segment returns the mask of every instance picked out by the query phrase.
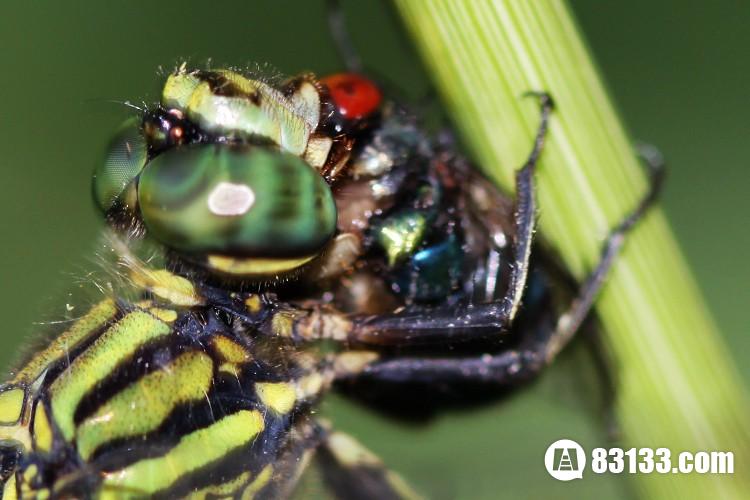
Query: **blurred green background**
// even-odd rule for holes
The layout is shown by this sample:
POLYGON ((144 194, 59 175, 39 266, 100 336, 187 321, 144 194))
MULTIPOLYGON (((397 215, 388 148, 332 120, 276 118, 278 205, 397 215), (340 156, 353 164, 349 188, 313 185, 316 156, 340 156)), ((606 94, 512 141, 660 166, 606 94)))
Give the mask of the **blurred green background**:
MULTIPOLYGON (((327 30, 322 1, 205 2, 193 0, 152 2, 4 2, 0 10, 0 95, 3 101, 0 116, 0 225, 0 301, 4 326, 0 340, 0 364, 6 367, 23 340, 44 327, 33 324, 63 315, 68 291, 86 276, 100 224, 90 200, 90 175, 113 129, 129 114, 127 109, 110 101, 154 101, 158 95, 160 66, 168 70, 184 59, 202 66, 209 58, 214 66, 267 63, 287 74, 309 69, 322 74, 341 69, 327 30)), ((571 4, 632 136, 659 145, 670 163, 670 177, 663 205, 745 380, 749 379, 750 267, 745 260, 750 243, 747 221, 750 152, 747 83, 749 76, 750 4, 726 0, 712 3, 679 0, 614 2, 575 0, 571 4)), ((591 403, 583 403, 570 356, 547 372, 537 384, 501 404, 465 413, 446 413, 426 427, 402 426, 339 398, 329 398, 323 410, 343 429, 351 431, 428 496, 438 498, 556 498, 629 497, 627 478, 587 475, 585 480, 559 484, 547 476, 542 461, 547 444, 562 437, 576 439, 587 448, 608 445, 605 417, 591 403)), ((344 2, 355 44, 369 66, 401 87, 405 95, 415 99, 429 90, 429 82, 388 4, 372 0, 344 2)), ((315 496, 316 487, 307 483, 306 496, 315 496)))

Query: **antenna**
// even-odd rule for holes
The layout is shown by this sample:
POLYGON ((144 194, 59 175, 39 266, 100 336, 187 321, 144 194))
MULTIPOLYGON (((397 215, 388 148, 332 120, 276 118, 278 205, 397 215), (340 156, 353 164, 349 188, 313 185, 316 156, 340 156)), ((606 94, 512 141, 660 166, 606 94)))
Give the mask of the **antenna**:
POLYGON ((348 70, 357 73, 362 73, 362 63, 360 58, 353 46, 340 0, 327 0, 326 4, 327 8, 328 23, 331 34, 340 56, 348 70))

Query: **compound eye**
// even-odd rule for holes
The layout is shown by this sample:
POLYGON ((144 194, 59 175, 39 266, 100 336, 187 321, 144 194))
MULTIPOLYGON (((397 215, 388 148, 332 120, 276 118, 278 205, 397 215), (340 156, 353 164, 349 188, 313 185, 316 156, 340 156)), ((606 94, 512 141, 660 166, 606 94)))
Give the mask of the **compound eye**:
MULTIPOLYGON (((172 149, 159 155, 148 164, 139 179, 138 190, 139 205, 144 223, 152 236, 167 246, 199 261, 205 257, 218 256, 235 259, 259 259, 266 263, 273 259, 276 269, 317 255, 332 237, 336 228, 336 208, 330 188, 320 175, 302 159, 294 155, 258 148, 201 144, 172 149)), ((244 266, 254 271, 260 267, 244 266)))
POLYGON ((340 73, 322 79, 321 83, 327 86, 332 100, 339 113, 348 120, 358 120, 366 117, 378 110, 382 100, 381 90, 370 80, 355 73, 340 73))
POLYGON ((109 145, 104 161, 95 170, 93 180, 93 195, 98 206, 106 213, 112 208, 118 200, 127 206, 132 200, 126 200, 126 192, 133 181, 139 174, 147 161, 147 146, 137 119, 133 118, 126 121, 121 127, 109 145))

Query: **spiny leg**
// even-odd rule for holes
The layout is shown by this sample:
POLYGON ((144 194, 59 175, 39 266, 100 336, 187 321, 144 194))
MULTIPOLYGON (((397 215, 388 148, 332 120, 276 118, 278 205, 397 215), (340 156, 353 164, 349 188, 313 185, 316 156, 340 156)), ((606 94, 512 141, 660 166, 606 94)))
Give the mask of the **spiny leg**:
POLYGON ((541 117, 531 154, 522 168, 516 175, 516 207, 514 217, 515 234, 513 249, 513 262, 511 268, 509 291, 504 298, 504 308, 508 310, 506 322, 510 323, 514 319, 521 302, 528 276, 530 254, 537 213, 534 178, 537 163, 543 149, 550 115, 554 106, 551 97, 545 93, 530 92, 526 95, 538 97, 541 105, 541 117))
POLYGON ((420 382, 433 384, 443 382, 485 382, 500 385, 512 384, 532 377, 551 362, 570 341, 588 314, 625 240, 626 235, 644 215, 656 200, 663 184, 664 170, 661 165, 650 163, 651 179, 649 191, 640 201, 635 209, 624 218, 611 232, 602 249, 602 256, 597 266, 585 281, 569 308, 554 324, 553 328, 539 329, 527 335, 517 348, 496 354, 486 354, 478 357, 450 358, 399 357, 383 360, 375 360, 360 371, 344 378, 364 377, 389 382, 420 382))
POLYGON ((625 242, 627 233, 639 222, 657 200, 662 188, 666 170, 660 157, 654 157, 643 155, 642 157, 649 170, 649 188, 646 194, 632 211, 611 231, 604 244, 599 262, 594 270, 587 278, 566 313, 560 316, 556 326, 555 333, 546 347, 545 361, 549 362, 567 345, 590 311, 625 242))

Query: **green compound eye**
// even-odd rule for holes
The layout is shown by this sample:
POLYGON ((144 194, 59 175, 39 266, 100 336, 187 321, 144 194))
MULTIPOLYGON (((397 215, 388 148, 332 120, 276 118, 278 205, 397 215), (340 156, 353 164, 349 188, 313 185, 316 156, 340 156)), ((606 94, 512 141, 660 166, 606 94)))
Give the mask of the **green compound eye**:
POLYGON ((205 258, 207 265, 225 273, 249 275, 286 272, 316 257, 336 231, 336 206, 329 186, 315 170, 300 158, 291 154, 263 149, 222 145, 195 145, 177 148, 159 155, 147 165, 139 179, 138 198, 143 220, 152 236, 174 250, 196 257, 205 258))
POLYGON ((141 171, 147 160, 147 145, 141 133, 138 119, 133 118, 128 120, 122 125, 109 146, 104 160, 94 172, 93 185, 93 193, 96 203, 106 214, 118 199, 127 203, 135 200, 122 200, 123 195, 128 187, 141 171))

